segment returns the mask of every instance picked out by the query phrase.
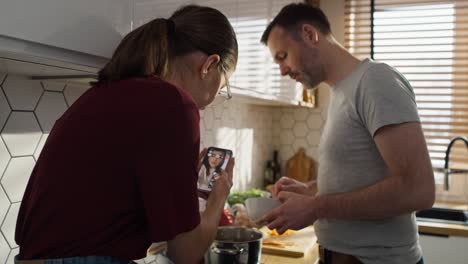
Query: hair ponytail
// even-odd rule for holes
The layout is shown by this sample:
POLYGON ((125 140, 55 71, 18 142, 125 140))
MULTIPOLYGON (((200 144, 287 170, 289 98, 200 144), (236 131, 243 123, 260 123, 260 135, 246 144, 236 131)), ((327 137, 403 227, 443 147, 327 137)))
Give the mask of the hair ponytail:
POLYGON ((152 75, 167 76, 170 62, 173 58, 185 55, 195 51, 201 51, 208 55, 217 54, 221 57, 219 69, 223 71, 234 70, 237 63, 238 53, 237 40, 234 31, 227 18, 219 11, 213 8, 194 5, 190 5, 179 8, 169 19, 158 18, 147 23, 127 34, 115 50, 111 59, 98 73, 98 81, 90 84, 100 84, 135 77, 143 77, 152 75))
POLYGON ((108 63, 99 71, 97 83, 109 82, 134 77, 140 77, 154 75, 164 76, 167 73, 170 53, 168 35, 173 25, 169 25, 168 20, 159 18, 153 20, 129 33, 123 39, 114 52, 112 57, 108 63))

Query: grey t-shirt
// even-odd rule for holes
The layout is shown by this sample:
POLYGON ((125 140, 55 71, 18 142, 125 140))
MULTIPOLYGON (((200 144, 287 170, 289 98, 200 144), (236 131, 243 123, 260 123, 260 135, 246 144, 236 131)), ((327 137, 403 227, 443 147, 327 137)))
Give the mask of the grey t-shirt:
MULTIPOLYGON (((322 135, 319 152, 318 186, 319 194, 330 194, 354 191, 375 184, 388 176, 388 169, 374 142, 373 137, 378 129, 386 125, 397 124, 414 121, 419 122, 414 92, 406 79, 393 68, 383 63, 379 63, 366 59, 360 63, 351 74, 331 88, 331 96, 327 120, 322 135)), ((364 263, 380 264, 397 263, 416 263, 421 257, 421 250, 419 245, 416 221, 413 213, 380 220, 346 220, 324 219, 319 220, 314 224, 318 242, 323 246, 331 250, 357 256, 364 263)))

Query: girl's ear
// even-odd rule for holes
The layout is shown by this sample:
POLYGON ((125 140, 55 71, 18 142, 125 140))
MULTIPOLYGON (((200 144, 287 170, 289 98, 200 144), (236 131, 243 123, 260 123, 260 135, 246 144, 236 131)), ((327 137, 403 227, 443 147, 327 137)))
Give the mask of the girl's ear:
POLYGON ((201 78, 204 79, 210 70, 217 69, 218 64, 220 61, 220 56, 216 54, 214 54, 209 56, 205 59, 205 60, 201 68, 200 75, 201 73, 201 78))

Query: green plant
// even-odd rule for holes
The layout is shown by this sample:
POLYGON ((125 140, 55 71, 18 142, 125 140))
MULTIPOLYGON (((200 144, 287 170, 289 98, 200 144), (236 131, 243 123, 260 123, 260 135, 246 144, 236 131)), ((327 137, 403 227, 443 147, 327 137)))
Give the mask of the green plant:
POLYGON ((229 195, 227 201, 228 199, 228 203, 231 207, 234 204, 239 203, 244 204, 244 203, 247 198, 256 197, 269 197, 272 195, 267 191, 262 190, 260 189, 254 188, 244 192, 238 191, 232 191, 229 195))

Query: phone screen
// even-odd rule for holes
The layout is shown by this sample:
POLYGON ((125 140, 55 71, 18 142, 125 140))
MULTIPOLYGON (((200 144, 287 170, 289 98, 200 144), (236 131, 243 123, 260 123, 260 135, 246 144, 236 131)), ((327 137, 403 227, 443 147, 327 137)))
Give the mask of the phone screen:
POLYGON ((221 171, 226 169, 230 159, 232 156, 232 152, 231 150, 214 147, 209 147, 203 159, 202 164, 198 176, 198 189, 203 192, 209 192, 212 190, 215 178, 221 171))

